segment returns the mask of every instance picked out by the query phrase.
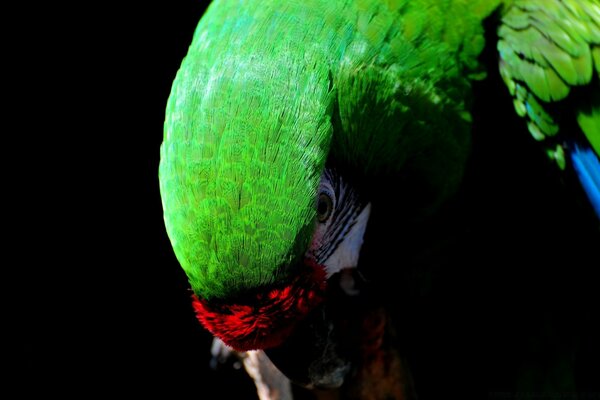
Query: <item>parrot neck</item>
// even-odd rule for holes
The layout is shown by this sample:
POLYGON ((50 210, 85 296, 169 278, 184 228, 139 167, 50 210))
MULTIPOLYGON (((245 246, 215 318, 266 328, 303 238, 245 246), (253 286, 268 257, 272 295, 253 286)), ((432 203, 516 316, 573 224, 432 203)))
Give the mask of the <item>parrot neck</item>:
POLYGON ((294 279, 284 286, 262 291, 239 302, 226 304, 215 304, 193 295, 193 305, 198 319, 203 326, 229 346, 239 351, 244 351, 276 347, 284 341, 292 331, 297 322, 301 320, 323 300, 326 286, 326 275, 324 267, 309 259, 305 259, 303 266, 307 271, 298 273, 294 279))

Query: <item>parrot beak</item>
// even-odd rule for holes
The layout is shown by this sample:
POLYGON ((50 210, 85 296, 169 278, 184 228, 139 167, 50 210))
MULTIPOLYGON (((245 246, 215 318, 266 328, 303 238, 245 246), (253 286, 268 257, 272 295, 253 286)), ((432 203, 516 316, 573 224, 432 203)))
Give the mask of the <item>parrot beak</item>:
MULTIPOLYGON (((355 350, 358 346, 359 337, 353 332, 360 332, 351 325, 358 323, 355 319, 356 308, 360 307, 358 296, 348 296, 340 288, 336 281, 335 284, 329 285, 326 293, 327 299, 308 314, 306 318, 297 325, 293 332, 280 346, 265 350, 266 354, 277 367, 293 382, 310 389, 329 389, 341 387, 352 368, 356 357, 355 350)), ((329 279, 338 280, 340 274, 336 274, 329 279)))
POLYGON ((277 368, 293 382, 308 389, 328 390, 334 398, 347 398, 416 399, 413 381, 407 362, 398 350, 397 335, 393 326, 391 313, 382 304, 377 293, 362 289, 358 295, 349 295, 338 285, 342 274, 335 274, 328 280, 327 299, 312 311, 307 318, 297 325, 290 337, 279 346, 264 351, 277 368))
POLYGON ((275 348, 265 350, 266 354, 282 373, 288 377, 292 382, 310 389, 316 388, 321 389, 337 388, 341 386, 351 369, 352 363, 348 354, 343 347, 339 335, 339 330, 335 323, 330 317, 328 307, 321 305, 316 308, 303 322, 298 325, 291 336, 281 345, 275 348))

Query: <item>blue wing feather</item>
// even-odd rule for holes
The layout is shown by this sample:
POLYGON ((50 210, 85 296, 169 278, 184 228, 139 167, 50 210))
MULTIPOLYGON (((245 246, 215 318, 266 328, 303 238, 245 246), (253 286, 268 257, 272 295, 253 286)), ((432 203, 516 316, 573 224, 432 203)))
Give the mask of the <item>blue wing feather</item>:
POLYGON ((585 148, 575 145, 571 154, 573 165, 582 186, 587 195, 596 214, 600 219, 600 162, 597 156, 591 148, 585 148))

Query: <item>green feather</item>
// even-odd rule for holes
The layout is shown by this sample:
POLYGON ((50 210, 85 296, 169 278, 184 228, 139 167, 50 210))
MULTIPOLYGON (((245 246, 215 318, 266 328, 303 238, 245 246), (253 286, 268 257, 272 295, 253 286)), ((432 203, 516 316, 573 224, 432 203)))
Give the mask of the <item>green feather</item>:
POLYGON ((194 292, 206 299, 225 298, 287 279, 308 245, 315 215, 315 198, 321 173, 330 154, 369 176, 385 172, 398 174, 406 167, 420 172, 435 190, 429 205, 434 208, 457 187, 467 155, 470 120, 468 92, 471 79, 484 77, 477 59, 484 45, 482 20, 501 4, 499 0, 387 0, 323 1, 313 0, 277 2, 214 0, 197 26, 191 46, 173 84, 166 111, 159 177, 166 228, 178 259, 189 279, 194 292))
POLYGON ((600 46, 598 46, 592 48, 592 53, 594 61, 594 64, 596 72, 597 77, 600 78, 600 46))
POLYGON ((321 9, 309 12, 303 7, 291 4, 278 6, 216 1, 210 6, 196 30, 192 44, 174 82, 166 113, 164 142, 161 149, 160 184, 166 227, 175 252, 195 292, 206 298, 229 296, 250 287, 271 284, 287 271, 283 267, 293 263, 307 245, 314 215, 314 199, 331 138, 330 114, 332 101, 327 60, 333 47, 333 39, 340 39, 332 9, 321 3, 321 9), (298 21, 311 24, 315 27, 308 33, 298 21), (332 24, 324 23, 330 17, 332 24))
POLYGON ((592 0, 528 0, 511 2, 503 11, 501 24, 498 30, 499 40, 497 47, 501 58, 500 73, 514 99, 517 114, 528 119, 527 126, 534 139, 542 141, 549 137, 556 138, 548 144, 547 152, 557 163, 561 169, 565 169, 565 157, 555 149, 562 148, 558 143, 576 138, 576 132, 560 132, 558 121, 576 121, 598 154, 598 117, 587 93, 598 93, 598 78, 600 71, 599 53, 600 39, 600 3, 592 0), (576 86, 581 87, 575 96, 570 96, 576 86), (551 103, 565 105, 561 108, 551 107, 551 103), (561 116, 555 112, 560 109, 561 116))
POLYGON ((593 94, 592 99, 588 107, 582 107, 577 114, 577 122, 586 136, 596 154, 600 154, 600 89, 593 94))
POLYGON ((498 10, 500 15, 497 46, 500 56, 500 73, 514 99, 517 114, 527 119, 527 128, 537 140, 548 141, 549 154, 563 167, 565 163, 560 124, 571 117, 598 152, 598 106, 572 96, 578 89, 594 91, 600 71, 600 7, 596 0, 355 0, 336 1, 314 0, 280 2, 215 0, 202 18, 173 85, 166 111, 159 177, 166 227, 175 252, 190 281, 193 291, 205 299, 223 299, 288 279, 307 248, 313 228, 318 185, 326 160, 333 159, 354 171, 361 180, 383 175, 397 179, 407 173, 420 177, 430 196, 422 205, 424 214, 436 209, 459 186, 468 153, 471 119, 471 82, 486 76, 479 57, 485 45, 483 21, 498 10), (551 103, 572 105, 568 115, 556 115, 551 103))

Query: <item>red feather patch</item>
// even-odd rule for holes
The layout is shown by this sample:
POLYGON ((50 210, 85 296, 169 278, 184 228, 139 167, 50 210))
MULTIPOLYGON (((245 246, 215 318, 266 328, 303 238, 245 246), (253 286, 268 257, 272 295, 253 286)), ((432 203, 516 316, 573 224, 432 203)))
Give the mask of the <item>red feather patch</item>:
POLYGON ((298 275, 286 286, 274 288, 265 293, 260 293, 242 304, 212 304, 193 295, 193 305, 198 319, 206 329, 219 338, 226 344, 239 351, 246 351, 274 347, 282 343, 292 331, 296 323, 302 319, 323 300, 326 284, 326 277, 324 267, 308 259, 304 261, 307 267, 306 272, 298 275))

